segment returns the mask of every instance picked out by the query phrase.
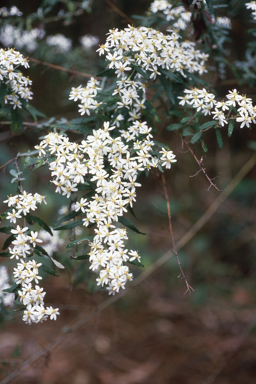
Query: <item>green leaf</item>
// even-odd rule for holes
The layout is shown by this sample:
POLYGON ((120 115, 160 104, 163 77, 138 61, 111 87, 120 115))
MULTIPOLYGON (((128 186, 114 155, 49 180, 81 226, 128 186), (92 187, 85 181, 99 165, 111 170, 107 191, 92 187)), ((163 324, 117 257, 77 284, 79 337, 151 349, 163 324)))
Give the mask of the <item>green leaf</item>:
POLYGON ((250 148, 255 151, 256 151, 256 141, 249 141, 248 146, 250 148))
POLYGON ((161 119, 160 119, 156 110, 147 99, 145 102, 145 104, 148 114, 149 112, 152 117, 153 117, 156 122, 157 123, 161 123, 161 119))
POLYGON ((81 244, 85 241, 90 241, 95 237, 93 236, 86 236, 88 237, 81 238, 74 241, 68 244, 66 248, 71 248, 73 247, 81 244))
POLYGON ((94 189, 95 187, 93 189, 93 187, 90 183, 86 182, 85 183, 81 184, 83 183, 77 185, 77 189, 81 191, 81 190, 84 191, 82 190, 94 189))
POLYGON ((59 277, 58 273, 57 275, 56 272, 54 270, 43 264, 38 268, 49 274, 55 276, 59 277))
POLYGON ((19 132, 24 133, 23 122, 21 115, 20 115, 16 109, 14 111, 12 108, 11 113, 11 117, 12 121, 11 126, 13 132, 16 132, 21 131, 19 132))
POLYGON ((38 251, 44 255, 49 256, 48 252, 42 247, 37 244, 36 244, 34 249, 38 251))
POLYGON ((201 138, 202 134, 202 132, 199 132, 194 135, 193 136, 190 141, 192 144, 196 143, 201 138))
POLYGON ((4 292, 13 293, 17 292, 20 287, 20 284, 14 283, 12 286, 3 290, 4 292))
POLYGON ((230 120, 228 127, 228 137, 231 137, 232 134, 234 129, 235 121, 233 118, 232 120, 230 120))
POLYGON ((10 226, 3 226, 5 227, 0 227, 0 231, 1 233, 5 233, 10 234, 12 229, 14 229, 14 227, 10 226))
POLYGON ((165 76, 167 76, 167 77, 175 82, 179 83, 183 83, 183 81, 180 76, 177 75, 170 71, 162 69, 163 68, 160 68, 158 69, 160 73, 161 73, 165 76))
POLYGON ((121 215, 118 219, 119 222, 133 231, 139 234, 145 235, 145 233, 140 232, 133 223, 132 223, 127 219, 122 216, 121 215))
POLYGON ((43 221, 43 220, 36 216, 31 215, 27 215, 26 218, 26 219, 29 224, 33 224, 31 223, 34 222, 38 224, 40 226, 50 234, 51 234, 52 237, 53 235, 51 228, 43 221))
POLYGON ((90 255, 88 254, 84 254, 86 255, 80 255, 76 257, 71 256, 72 259, 76 260, 80 260, 89 259, 90 255))
POLYGON ((82 219, 78 219, 80 220, 73 221, 65 225, 61 226, 54 227, 53 230, 65 230, 75 228, 75 227, 83 225, 83 223, 82 219))
POLYGON ((0 257, 10 257, 10 253, 8 252, 0 252, 0 257))
POLYGON ((139 267, 144 267, 144 265, 142 263, 135 259, 136 260, 131 261, 127 261, 127 263, 135 265, 139 267))
POLYGON ((164 75, 162 75, 158 78, 160 78, 160 81, 166 93, 166 94, 172 103, 173 104, 175 104, 175 99, 172 91, 171 88, 169 81, 164 75))
POLYGON ((58 220, 54 226, 54 228, 56 227, 63 222, 67 221, 79 215, 80 215, 79 210, 78 212, 74 211, 71 212, 63 216, 59 219, 58 220))
POLYGON ((8 246, 9 248, 9 246, 15 238, 15 235, 13 234, 9 236, 5 241, 2 248, 4 251, 8 246))
POLYGON ((191 116, 187 116, 189 117, 185 117, 181 119, 180 123, 183 124, 187 123, 190 119, 191 121, 191 116))
POLYGON ((221 133, 219 130, 220 129, 217 129, 215 130, 218 144, 221 149, 223 148, 223 141, 221 133))
POLYGON ((33 106, 29 104, 26 104, 24 107, 31 115, 36 122, 37 120, 37 116, 41 117, 46 118, 46 115, 38 110, 38 109, 33 106))
POLYGON ((147 73, 143 70, 142 71, 141 67, 135 65, 131 65, 132 69, 133 68, 140 74, 145 78, 148 80, 150 79, 150 78, 147 73))
POLYGON ((179 129, 184 126, 182 124, 176 123, 177 124, 172 124, 166 127, 168 128, 165 128, 169 131, 174 131, 179 129))
POLYGON ((105 68, 105 70, 101 72, 96 75, 98 77, 109 77, 115 73, 114 69, 107 68, 106 70, 105 68))
POLYGON ((202 130, 206 129, 210 127, 213 127, 217 125, 217 121, 215 120, 211 120, 213 121, 209 121, 200 126, 200 130, 202 130))

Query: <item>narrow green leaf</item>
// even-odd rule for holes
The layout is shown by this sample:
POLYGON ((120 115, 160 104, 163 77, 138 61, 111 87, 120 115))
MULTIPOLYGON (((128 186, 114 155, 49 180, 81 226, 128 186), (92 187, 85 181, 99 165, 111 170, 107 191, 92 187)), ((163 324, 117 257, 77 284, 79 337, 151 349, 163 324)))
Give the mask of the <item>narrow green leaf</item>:
POLYGON ((29 224, 33 224, 31 223, 34 222, 36 223, 53 236, 52 230, 51 229, 43 220, 36 216, 31 215, 27 215, 26 217, 26 221, 27 220, 29 224))
POLYGON ((10 253, 8 252, 0 252, 0 257, 10 257, 10 253))
POLYGON ((191 116, 187 116, 189 117, 185 117, 181 119, 180 123, 183 124, 187 123, 190 119, 191 121, 191 116))
POLYGON ((193 136, 190 141, 192 144, 196 143, 201 138, 202 134, 202 132, 199 132, 194 135, 193 136))
POLYGON ((230 121, 228 127, 228 137, 231 137, 234 129, 235 120, 233 119, 231 120, 230 121))
POLYGON ((106 70, 105 68, 105 70, 101 72, 96 75, 98 77, 109 77, 115 73, 114 69, 107 68, 106 70))
POLYGON ((38 251, 44 255, 49 256, 48 252, 42 247, 40 245, 36 244, 35 246, 35 250, 37 250, 38 251))
POLYGON ((143 70, 142 69, 141 67, 134 65, 132 65, 132 69, 133 68, 140 74, 145 78, 148 80, 150 79, 150 78, 147 73, 143 70))
POLYGON ((12 286, 3 290, 4 292, 13 293, 17 292, 21 285, 16 283, 15 282, 12 286))
POLYGON ((11 127, 13 131, 14 132, 16 132, 21 131, 19 132, 24 133, 23 121, 21 116, 16 109, 14 111, 12 108, 11 113, 11 118, 12 120, 11 127))
POLYGON ((14 229, 14 227, 10 226, 3 226, 5 227, 0 227, 0 231, 1 233, 5 233, 10 234, 12 229, 14 229))
POLYGON ((75 227, 83 225, 83 223, 82 219, 78 219, 80 220, 73 221, 65 225, 61 226, 54 227, 53 230, 65 230, 75 228, 75 227))
POLYGON ((37 121, 37 116, 41 117, 46 118, 46 115, 38 110, 38 109, 33 106, 29 104, 27 104, 24 106, 26 110, 30 113, 34 120, 37 121))
POLYGON ((140 232, 134 224, 130 222, 130 221, 122 216, 121 215, 118 219, 119 222, 133 231, 139 234, 145 235, 145 233, 140 232))
POLYGON ((131 261, 127 261, 127 263, 135 265, 139 267, 144 267, 144 265, 142 263, 135 259, 136 260, 131 261))
POLYGON ((160 81, 166 93, 166 94, 172 103, 173 104, 175 104, 175 99, 172 91, 171 88, 169 81, 164 75, 162 75, 158 78, 160 78, 160 81))
POLYGON ((63 222, 67 221, 79 215, 80 214, 78 210, 78 212, 74 211, 73 211, 71 212, 70 212, 67 214, 61 217, 58 220, 54 226, 54 228, 56 227, 63 222))
POLYGON ((56 272, 54 270, 43 264, 38 268, 49 274, 55 276, 59 277, 58 273, 57 275, 56 272))
POLYGON ((166 127, 168 128, 165 128, 169 131, 174 131, 179 129, 184 126, 182 124, 176 123, 177 124, 172 124, 166 127))
POLYGON ((83 183, 77 185, 77 189, 81 191, 82 190, 94 189, 95 187, 93 189, 93 187, 90 183, 86 182, 85 183, 81 184, 83 183))
POLYGON ((202 130, 206 129, 210 127, 213 127, 217 125, 217 121, 215 120, 211 120, 213 121, 209 121, 200 126, 200 130, 202 130))
POLYGON ((9 246, 15 238, 15 235, 13 234, 9 236, 5 241, 2 248, 4 251, 8 246, 9 248, 9 246))
POLYGON ((219 129, 214 130, 216 131, 216 135, 218 144, 221 149, 223 148, 223 141, 221 133, 219 130, 219 129))
POLYGON ((254 150, 255 152, 256 150, 256 141, 249 141, 248 146, 250 148, 254 150))
POLYGON ((80 260, 89 259, 90 255, 86 254, 84 255, 80 255, 76 257, 71 256, 72 259, 76 260, 80 260))
POLYGON ((161 68, 158 69, 160 73, 161 73, 165 76, 167 76, 167 77, 175 82, 179 83, 183 83, 183 80, 179 76, 168 70, 165 70, 161 68))
POLYGON ((81 238, 74 241, 68 244, 66 248, 71 248, 73 247, 81 244, 85 241, 90 241, 95 237, 93 236, 86 236, 88 237, 81 238))

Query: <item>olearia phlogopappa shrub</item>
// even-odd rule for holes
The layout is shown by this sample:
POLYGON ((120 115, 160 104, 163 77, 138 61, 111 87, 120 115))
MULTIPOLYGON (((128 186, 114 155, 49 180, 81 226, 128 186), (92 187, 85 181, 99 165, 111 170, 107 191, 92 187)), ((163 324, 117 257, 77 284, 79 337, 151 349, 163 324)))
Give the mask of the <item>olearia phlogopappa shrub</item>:
MULTIPOLYGON (((0 275, 8 299, 1 299, 3 303, 13 304, 14 296, 24 311, 23 319, 27 324, 42 322, 48 318, 56 319, 59 312, 58 308, 46 307, 47 296, 40 284, 42 279, 40 275, 41 270, 54 275, 55 271, 45 266, 44 259, 48 257, 60 269, 63 265, 52 257, 54 246, 46 248, 46 239, 59 231, 73 232, 73 241, 68 242, 69 235, 63 237, 56 245, 66 242, 67 249, 73 250, 72 258, 77 260, 88 259, 90 264, 89 268, 96 273, 96 283, 112 294, 118 293, 133 277, 129 264, 141 265, 141 257, 138 252, 129 248, 127 227, 141 233, 124 215, 128 210, 133 212, 140 174, 149 174, 153 167, 162 172, 177 161, 171 148, 154 140, 158 122, 164 123, 169 131, 176 131, 191 143, 201 142, 203 149, 208 150, 202 135, 211 128, 215 129, 218 143, 222 146, 221 131, 228 123, 228 133, 232 134, 235 122, 240 123, 240 127, 249 127, 255 122, 256 111, 251 99, 241 95, 236 89, 228 92, 225 100, 220 100, 200 77, 208 72, 207 61, 212 52, 215 63, 229 65, 217 55, 225 52, 223 47, 227 37, 227 29, 231 28, 230 19, 223 15, 217 18, 213 2, 193 1, 187 8, 178 3, 174 5, 167 1, 155 0, 146 16, 137 18, 141 23, 140 27, 129 25, 121 30, 116 28, 109 31, 105 42, 97 50, 100 56, 105 57, 105 69, 96 77, 92 77, 87 83, 71 89, 69 100, 78 103, 78 113, 82 116, 71 120, 63 118, 57 122, 55 118, 35 124, 35 128, 49 130, 35 147, 36 157, 31 157, 33 153, 19 154, 14 163, 16 169, 11 171, 13 182, 17 182, 17 193, 4 200, 9 209, 0 217, 10 222, 0 231, 10 235, 5 242, 1 255, 17 262, 13 274, 14 285, 10 288, 5 269, 0 275), (50 182, 57 193, 69 199, 69 209, 52 228, 37 216, 31 214, 42 202, 47 203, 47 197, 40 194, 40 186, 35 194, 25 190, 26 181, 19 169, 18 160, 26 156, 25 167, 36 169, 42 166, 48 167, 51 178, 50 182), (193 24, 197 36, 200 19, 205 36, 199 48, 190 38, 193 24), (86 249, 86 254, 76 254, 80 245, 86 249), (32 230, 35 223, 43 228, 44 232, 32 230), (78 140, 73 140, 67 135, 70 131, 73 138, 78 132, 78 140), (181 121, 172 124, 173 116, 181 121), (208 39, 212 40, 209 48, 208 39), (201 83, 203 89, 198 88, 201 83)), ((22 129, 22 114, 15 115, 13 111, 26 109, 35 119, 42 114, 27 103, 32 99, 31 81, 19 72, 20 65, 28 68, 28 62, 22 54, 11 48, 0 51, 1 89, 0 102, 5 116, 11 116, 13 130, 22 129)), ((46 36, 49 46, 58 47, 60 53, 71 49, 72 43, 59 37, 46 36)), ((0 11, 7 16, 21 17, 21 11, 15 9, 0 11)), ((220 78, 224 76, 223 65, 220 71, 220 78)))

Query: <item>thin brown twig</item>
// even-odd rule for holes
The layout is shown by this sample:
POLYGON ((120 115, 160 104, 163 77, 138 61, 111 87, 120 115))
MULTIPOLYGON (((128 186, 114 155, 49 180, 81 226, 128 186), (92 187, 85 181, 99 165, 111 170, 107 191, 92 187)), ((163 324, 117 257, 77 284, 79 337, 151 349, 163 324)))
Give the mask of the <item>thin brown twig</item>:
MULTIPOLYGON (((68 339, 68 335, 79 329, 83 326, 97 314, 110 306, 121 298, 126 294, 131 291, 131 288, 127 288, 118 295, 110 297, 98 306, 92 311, 89 314, 74 322, 73 326, 67 326, 56 338, 56 339, 45 348, 40 349, 37 353, 34 354, 19 367, 4 379, 0 383, 1 384, 6 384, 15 377, 26 367, 47 353, 62 342, 68 339)), ((227 198, 246 175, 256 164, 256 154, 254 154, 247 162, 230 182, 224 190, 201 217, 193 226, 176 244, 176 249, 179 250, 184 247, 209 220, 227 198)), ((173 253, 169 250, 161 257, 143 272, 140 276, 136 278, 132 284, 133 288, 139 285, 172 257, 173 253)))
POLYGON ((132 19, 123 12, 118 8, 109 0, 105 0, 106 3, 118 14, 125 19, 128 23, 133 24, 133 19, 132 19))
POLYGON ((8 161, 4 164, 1 166, 0 165, 0 170, 7 166, 8 164, 16 160, 17 157, 14 158, 8 161))
POLYGON ((188 282, 187 280, 180 261, 176 247, 175 242, 174 236, 173 232, 172 221, 170 206, 169 198, 167 189, 166 180, 164 174, 165 173, 161 173, 162 181, 163 188, 166 202, 167 207, 167 211, 169 224, 169 230, 170 232, 173 249, 172 250, 176 257, 179 267, 181 275, 183 278, 186 284, 187 289, 186 290, 185 295, 188 291, 190 294, 192 290, 194 293, 194 290, 188 282))
POLYGON ((202 160, 203 159, 199 160, 198 159, 193 151, 190 147, 188 143, 188 142, 185 141, 185 143, 188 149, 196 161, 200 168, 200 171, 199 171, 194 175, 193 175, 189 177, 193 177, 197 175, 201 171, 203 172, 208 181, 209 181, 210 185, 208 189, 208 190, 213 186, 216 190, 220 191, 220 189, 212 182, 216 177, 215 178, 211 178, 207 175, 206 170, 203 166, 202 160))
POLYGON ((93 76, 92 74, 85 73, 70 69, 57 65, 43 61, 36 59, 32 57, 28 57, 29 60, 36 63, 36 64, 40 64, 57 70, 73 74, 89 78, 93 77, 101 81, 102 77, 93 76))

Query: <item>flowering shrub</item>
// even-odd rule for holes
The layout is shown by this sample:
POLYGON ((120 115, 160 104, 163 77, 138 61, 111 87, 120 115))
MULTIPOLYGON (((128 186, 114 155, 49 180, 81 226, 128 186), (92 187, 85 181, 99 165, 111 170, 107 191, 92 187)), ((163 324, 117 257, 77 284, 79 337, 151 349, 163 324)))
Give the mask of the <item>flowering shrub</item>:
MULTIPOLYGON (((8 204, 8 209, 1 217, 11 223, 1 230, 10 235, 5 242, 1 255, 17 261, 13 274, 14 285, 10 287, 4 269, 1 288, 12 295, 12 299, 4 300, 12 303, 14 292, 18 302, 24 310, 23 320, 28 324, 42 322, 48 318, 56 320, 59 310, 45 305, 45 293, 40 284, 40 270, 56 276, 56 272, 42 262, 47 258, 58 268, 63 268, 62 264, 53 258, 54 252, 65 243, 67 249, 74 250, 71 257, 75 260, 89 259, 90 269, 97 274, 96 285, 105 287, 109 294, 114 294, 125 288, 127 282, 133 279, 130 264, 141 266, 141 257, 137 251, 129 249, 127 228, 141 233, 131 222, 124 217, 127 211, 133 212, 140 175, 155 169, 162 173, 176 163, 176 157, 171 147, 154 139, 158 123, 163 122, 168 131, 177 131, 186 144, 200 142, 205 153, 207 149, 204 137, 206 130, 215 129, 218 145, 222 146, 221 130, 228 124, 228 135, 231 136, 236 122, 250 128, 255 122, 256 111, 251 99, 241 95, 235 88, 227 93, 226 100, 220 99, 202 77, 212 69, 212 64, 207 64, 209 57, 216 65, 220 78, 225 78, 227 63, 223 46, 228 40, 228 31, 231 27, 231 20, 226 16, 217 16, 211 2, 192 1, 189 7, 163 0, 154 0, 148 13, 139 27, 129 25, 123 29, 114 28, 107 33, 106 42, 97 49, 98 54, 105 57, 105 69, 96 76, 92 76, 86 85, 72 87, 68 97, 70 101, 78 102, 78 113, 82 116, 68 120, 64 118, 58 121, 54 118, 37 122, 37 118, 45 116, 27 102, 32 99, 31 80, 18 71, 19 65, 29 69, 28 60, 14 48, 0 51, 1 111, 4 118, 10 118, 13 131, 23 130, 23 116, 16 111, 29 112, 34 119, 34 128, 48 131, 31 153, 19 154, 14 160, 15 169, 11 170, 12 182, 17 182, 17 193, 8 197, 4 202, 8 204), (18 160, 25 157, 24 168, 36 169, 45 165, 50 171, 55 192, 70 200, 68 212, 61 216, 55 226, 51 227, 38 217, 30 214, 46 199, 40 193, 40 185, 36 193, 25 192, 26 178, 21 177, 18 160), (48 237, 55 239, 59 231, 75 232, 71 242, 68 235, 51 242, 48 237), (43 228, 40 232, 29 229, 34 223, 43 228), (87 253, 77 255, 80 244, 87 253), (195 29, 194 38, 191 38, 191 24, 195 29), (159 100, 161 107, 155 107, 159 100)), ((61 34, 47 35, 43 28, 20 32, 14 20, 1 28, 0 39, 4 45, 12 44, 32 53, 40 44, 56 54, 72 53, 72 40, 61 34), (15 36, 13 40, 7 36, 15 36)), ((79 15, 88 7, 75 4, 73 11, 57 13, 57 19, 79 15)), ((91 50, 98 40, 96 36, 86 35, 78 39, 85 48, 91 50)), ((23 14, 13 6, 10 11, 2 8, 0 14, 6 18, 20 18, 23 14)), ((47 17, 48 8, 40 8, 40 20, 47 17)), ((245 7, 255 10, 253 1, 245 7)), ((235 73, 235 65, 230 65, 230 69, 235 73)), ((29 20, 36 20, 37 16, 33 15, 29 20)))

